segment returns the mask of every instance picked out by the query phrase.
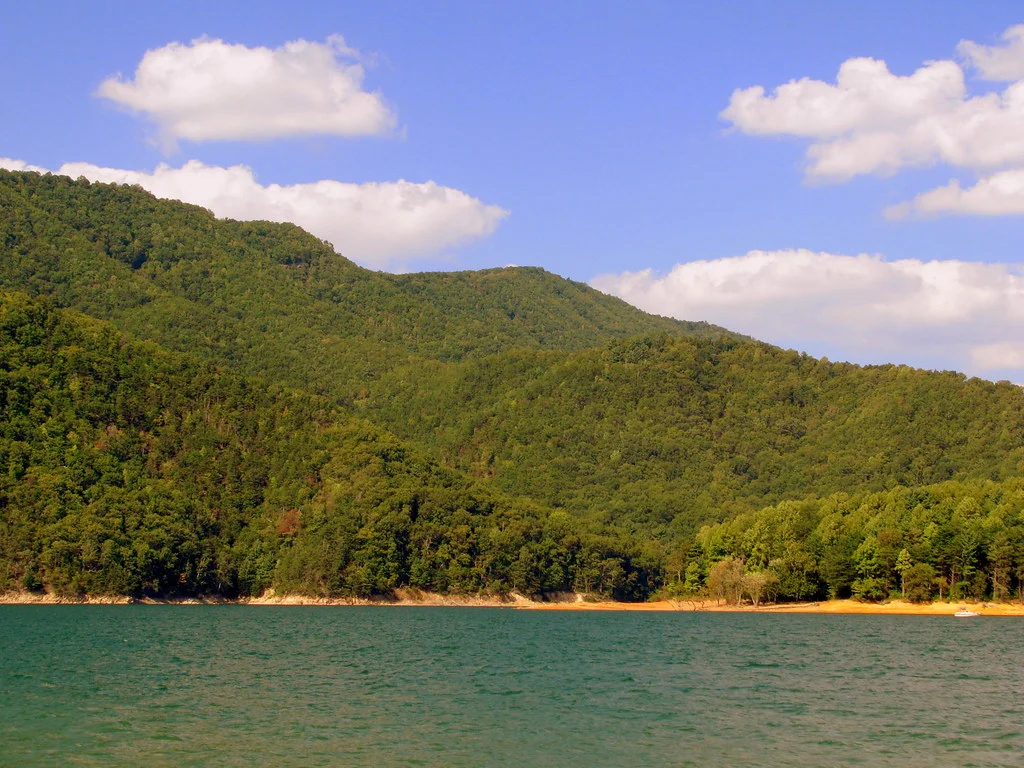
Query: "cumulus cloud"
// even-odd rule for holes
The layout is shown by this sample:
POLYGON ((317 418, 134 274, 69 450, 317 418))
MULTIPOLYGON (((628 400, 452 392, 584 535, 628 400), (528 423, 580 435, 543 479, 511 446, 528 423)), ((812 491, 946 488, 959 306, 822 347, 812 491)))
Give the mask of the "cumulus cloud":
POLYGON ((821 354, 827 352, 860 362, 900 361, 931 367, 965 370, 984 376, 987 371, 1017 369, 1017 379, 1024 379, 1024 364, 1018 354, 1024 347, 1017 339, 1024 338, 1024 270, 1018 266, 950 261, 888 260, 876 255, 849 256, 802 250, 752 251, 742 256, 678 264, 667 275, 657 276, 650 270, 597 276, 590 285, 621 298, 649 312, 685 319, 704 319, 776 344, 821 354))
POLYGON ((4 158, 0 157, 0 168, 12 171, 26 171, 42 173, 48 172, 44 168, 18 160, 9 158, 4 158))
POLYGON ((853 131, 878 130, 902 126, 915 121, 921 114, 948 110, 963 99, 965 92, 963 73, 958 65, 950 61, 930 63, 909 76, 892 75, 885 62, 869 58, 854 58, 840 65, 835 85, 807 78, 781 85, 769 96, 761 85, 735 91, 722 116, 744 132, 763 135, 789 135, 820 139, 840 136, 853 131))
POLYGON ((103 80, 96 93, 132 112, 144 114, 156 123, 164 141, 259 140, 285 137, 327 135, 350 136, 387 134, 395 128, 395 116, 379 93, 363 91, 364 70, 357 50, 348 47, 341 36, 334 35, 323 43, 295 40, 275 49, 226 43, 218 39, 197 39, 188 44, 174 43, 146 52, 130 79, 119 75, 103 80))
POLYGON ((1024 24, 1011 27, 1004 32, 1002 38, 1006 44, 1002 46, 988 46, 965 40, 959 44, 957 51, 986 80, 1007 82, 1024 79, 1024 24))
MULTIPOLYGON (((228 167, 209 166, 193 159, 178 169, 162 163, 152 173, 101 167, 86 163, 66 163, 55 173, 107 183, 137 184, 157 196, 202 205, 220 217, 295 223, 321 238, 331 241, 340 252, 363 264, 376 267, 400 265, 412 258, 434 254, 491 234, 509 213, 498 206, 487 205, 463 192, 428 181, 420 184, 406 181, 356 184, 327 180, 295 185, 260 185, 250 168, 240 165, 228 167)), ((16 168, 20 161, 0 160, 0 167, 16 168)))
POLYGON ((885 211, 886 217, 894 219, 913 217, 922 217, 945 214, 958 214, 991 216, 1006 215, 1024 215, 1024 169, 1015 169, 997 173, 981 179, 975 184, 965 189, 958 180, 952 180, 946 185, 917 196, 912 200, 892 206, 885 211))
POLYGON ((927 62, 910 75, 893 75, 884 61, 867 58, 850 59, 841 64, 835 83, 805 78, 780 85, 770 93, 761 85, 736 90, 721 115, 743 134, 789 136, 811 139, 807 152, 807 177, 814 180, 843 181, 864 174, 892 174, 904 168, 943 164, 985 175, 1024 166, 1024 24, 1005 31, 1002 46, 984 46, 964 40, 957 49, 966 62, 984 78, 1009 82, 1003 91, 969 95, 962 66, 953 60, 927 62))

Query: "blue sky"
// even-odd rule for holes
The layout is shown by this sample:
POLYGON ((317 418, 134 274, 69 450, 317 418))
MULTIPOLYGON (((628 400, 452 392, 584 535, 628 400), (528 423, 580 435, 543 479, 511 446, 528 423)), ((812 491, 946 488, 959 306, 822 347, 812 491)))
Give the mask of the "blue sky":
MULTIPOLYGON (((395 270, 535 265, 617 294, 650 311, 723 324, 787 347, 859 362, 896 361, 1024 382, 1024 282, 1020 267, 1024 227, 1024 156, 1013 149, 1014 132, 1024 137, 1024 112, 1014 105, 1016 42, 1000 37, 1024 21, 1024 7, 1015 2, 930 2, 914 3, 596 3, 592 2, 154 3, 40 3, 0 5, 0 96, 8 109, 0 127, 0 157, 53 171, 70 162, 84 175, 112 180, 114 170, 151 175, 161 162, 176 170, 196 160, 207 172, 153 190, 206 204, 221 215, 267 217, 288 209, 263 199, 265 186, 341 182, 332 199, 347 212, 318 207, 300 221, 362 265, 395 270), (345 38, 332 49, 338 67, 359 67, 361 90, 379 111, 377 123, 352 131, 329 129, 314 135, 268 127, 269 136, 219 135, 189 139, 156 108, 136 72, 146 55, 178 42, 183 57, 204 37, 234 55, 302 40, 326 49, 331 35, 345 38), (891 89, 881 102, 869 99, 837 129, 832 118, 849 106, 849 91, 836 86, 843 62, 867 58, 884 63, 892 80, 868 70, 865 94, 891 89), (211 171, 242 165, 252 170, 247 201, 208 198, 211 171), (724 116, 736 91, 762 85, 767 95, 724 116), (802 78, 820 83, 825 102, 806 91, 783 94, 774 89, 802 78), (136 89, 115 99, 96 95, 117 74, 136 89), (985 105, 995 126, 982 135, 964 128, 985 105), (834 160, 827 173, 814 163, 819 149, 834 160), (947 63, 910 80, 928 62, 947 63), (429 201, 407 218, 412 199, 429 201), (966 93, 953 97, 959 71, 966 93)), ((261 105, 246 120, 273 122, 290 108, 261 105)), ((294 206, 313 206, 310 187, 295 188, 294 206)))

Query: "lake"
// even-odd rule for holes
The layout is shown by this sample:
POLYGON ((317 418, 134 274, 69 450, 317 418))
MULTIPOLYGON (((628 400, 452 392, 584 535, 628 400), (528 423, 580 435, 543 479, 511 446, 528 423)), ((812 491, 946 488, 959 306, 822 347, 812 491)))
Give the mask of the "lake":
POLYGON ((1024 760, 1024 626, 1020 619, 876 616, 528 611, 457 608, 219 606, 0 606, 0 766, 573 766, 1020 766, 1024 760))

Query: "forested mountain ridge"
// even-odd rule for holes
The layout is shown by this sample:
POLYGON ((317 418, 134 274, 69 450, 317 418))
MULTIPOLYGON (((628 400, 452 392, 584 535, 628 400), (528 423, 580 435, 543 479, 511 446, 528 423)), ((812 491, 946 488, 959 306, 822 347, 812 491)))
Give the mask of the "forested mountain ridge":
POLYGON ((1024 394, 1019 387, 898 366, 863 367, 820 360, 767 345, 727 339, 693 339, 658 336, 613 343, 607 347, 571 353, 522 351, 432 368, 428 374, 399 368, 381 382, 379 399, 363 402, 361 412, 425 446, 452 466, 492 479, 500 487, 579 514, 596 514, 637 531, 687 535, 703 522, 716 521, 778 501, 839 492, 879 491, 896 486, 929 485, 953 479, 1002 479, 1024 476, 1024 394))
POLYGON ((0 287, 16 291, 2 297, 3 484, 0 488, 0 587, 43 587, 67 593, 254 595, 266 587, 318 595, 382 595, 401 585, 460 592, 579 590, 641 600, 659 588, 682 594, 719 584, 723 564, 765 576, 782 598, 851 594, 875 600, 903 588, 906 567, 932 568, 936 581, 914 593, 1009 594, 1024 585, 1024 493, 1024 392, 1018 387, 897 366, 835 364, 746 339, 713 326, 658 318, 537 268, 390 276, 361 269, 294 225, 217 220, 204 209, 154 198, 140 189, 0 171, 0 287))
POLYGON ((313 595, 385 595, 400 585, 456 592, 569 590, 578 585, 640 600, 660 581, 659 557, 609 526, 597 526, 501 493, 437 465, 389 433, 339 409, 324 398, 257 383, 151 344, 131 341, 105 323, 53 307, 48 301, 0 292, 0 560, 0 589, 47 589, 63 594, 195 595, 257 596, 267 588, 313 595))
POLYGON ((0 287, 51 296, 58 304, 104 319, 137 337, 154 339, 166 347, 238 367, 240 371, 316 391, 346 395, 398 364, 429 360, 456 360, 517 348, 583 349, 616 339, 654 332, 711 336, 729 332, 706 323, 688 323, 648 315, 617 299, 536 268, 509 268, 469 272, 393 275, 362 269, 333 251, 332 247, 292 225, 218 220, 203 208, 156 198, 139 188, 76 181, 60 176, 0 171, 0 287))

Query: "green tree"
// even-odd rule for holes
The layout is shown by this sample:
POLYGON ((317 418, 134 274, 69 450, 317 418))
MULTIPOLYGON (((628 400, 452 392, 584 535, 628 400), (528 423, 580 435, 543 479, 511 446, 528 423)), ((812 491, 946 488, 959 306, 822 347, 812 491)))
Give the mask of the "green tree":
POLYGON ((905 600, 907 596, 906 573, 909 571, 913 564, 910 554, 906 548, 900 550, 896 561, 895 568, 900 575, 901 583, 901 595, 905 600))
POLYGON ((918 563, 908 568, 903 574, 904 592, 906 598, 912 602, 919 603, 931 601, 936 577, 936 572, 934 568, 926 563, 918 563))
POLYGON ((739 602, 743 593, 743 585, 744 567, 742 561, 734 558, 728 558, 713 565, 709 571, 707 582, 710 594, 720 602, 724 600, 727 604, 735 604, 739 602))

